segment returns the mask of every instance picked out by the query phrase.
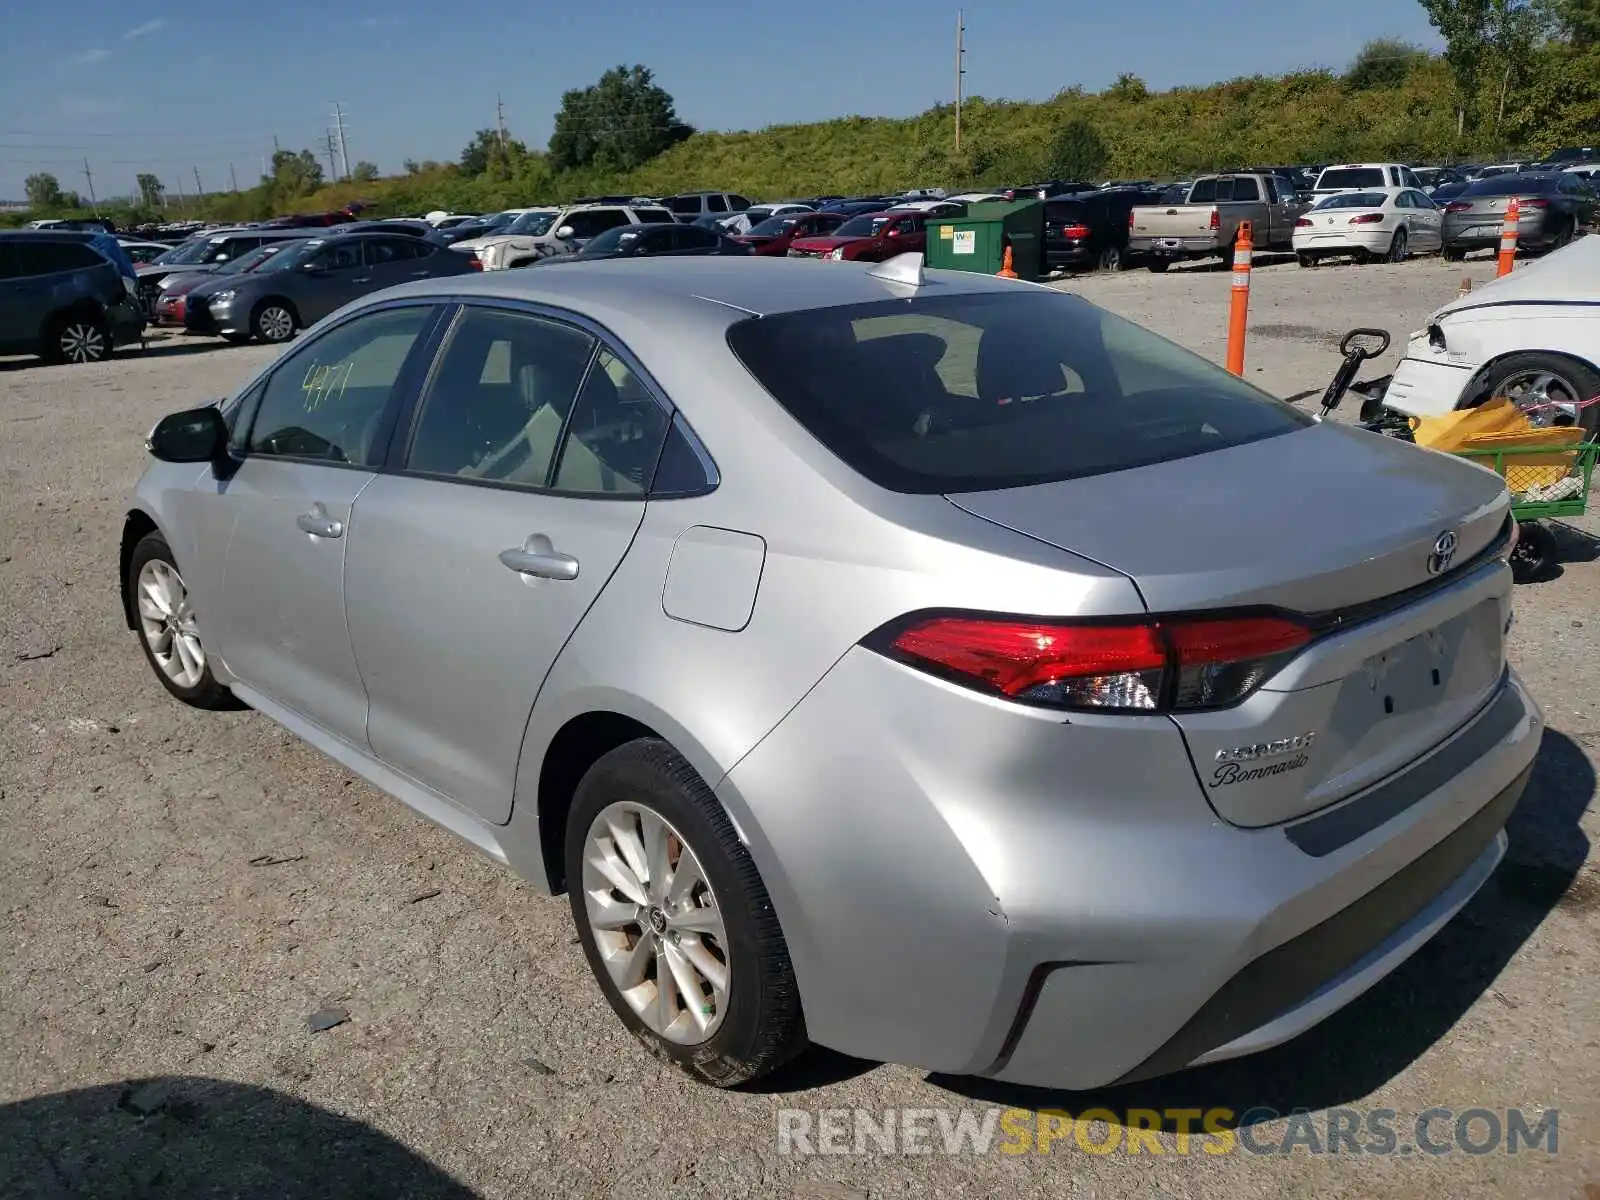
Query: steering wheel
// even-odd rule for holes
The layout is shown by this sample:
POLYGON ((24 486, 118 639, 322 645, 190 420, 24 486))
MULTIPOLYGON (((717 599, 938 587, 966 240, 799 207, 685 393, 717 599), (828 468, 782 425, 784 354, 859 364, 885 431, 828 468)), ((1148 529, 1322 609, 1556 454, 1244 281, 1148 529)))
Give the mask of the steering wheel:
POLYGON ((1389 349, 1391 342, 1391 335, 1385 330, 1369 328, 1356 328, 1349 331, 1340 342, 1340 353, 1347 358, 1358 352, 1361 361, 1367 361, 1381 356, 1389 349))

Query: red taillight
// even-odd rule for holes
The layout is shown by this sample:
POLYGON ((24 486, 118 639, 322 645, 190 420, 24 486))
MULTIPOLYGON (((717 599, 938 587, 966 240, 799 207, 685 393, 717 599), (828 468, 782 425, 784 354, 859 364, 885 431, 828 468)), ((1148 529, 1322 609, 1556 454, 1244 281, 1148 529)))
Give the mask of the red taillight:
POLYGON ((1215 230, 1220 229, 1220 215, 1218 211, 1213 209, 1210 215, 1210 229, 1215 230))
POLYGON ((1130 230, 1134 229, 1136 224, 1134 211, 1130 210, 1128 218, 1128 226, 1130 230))
POLYGON ((1313 222, 1309 219, 1302 217, 1295 220, 1296 227, 1313 227, 1313 222))
POLYGON ((868 645, 912 666, 1008 699, 1056 708, 1145 711, 1209 709, 1237 703, 1273 674, 1288 656, 1312 640, 1312 631, 1294 620, 1277 616, 1154 619, 1108 623, 939 615, 897 623, 867 640, 868 645))
POLYGON ((469 269, 480 271, 484 270, 484 263, 475 255, 470 255, 468 259, 469 269))
POLYGON ((1381 223, 1384 219, 1383 214, 1379 213, 1362 214, 1349 218, 1348 223, 1353 225, 1372 224, 1381 223))
POLYGON ((1082 224, 1065 225, 1061 230, 1061 236, 1071 239, 1083 239, 1089 237, 1091 232, 1089 226, 1082 224))
POLYGON ((1472 207, 1472 204, 1468 202, 1456 202, 1446 205, 1445 212, 1456 213, 1469 211, 1472 207))

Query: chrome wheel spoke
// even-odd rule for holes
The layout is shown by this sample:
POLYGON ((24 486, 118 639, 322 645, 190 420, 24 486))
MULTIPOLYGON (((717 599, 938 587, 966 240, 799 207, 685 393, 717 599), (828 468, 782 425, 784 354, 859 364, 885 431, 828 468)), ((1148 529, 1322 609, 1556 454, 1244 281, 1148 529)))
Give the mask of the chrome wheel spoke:
POLYGON ((710 1022, 713 1010, 700 979, 680 947, 673 947, 668 945, 665 956, 675 988, 682 1000, 683 1006, 698 1029, 703 1032, 710 1022))
POLYGON ((685 938, 679 942, 677 949, 682 955, 714 990, 725 991, 728 983, 728 975, 725 967, 698 938, 685 938))
POLYGON ((632 928, 640 924, 639 908, 637 904, 615 898, 609 891, 599 892, 589 891, 588 896, 588 908, 590 923, 596 929, 612 931, 632 928))
POLYGON ((718 909, 710 907, 691 907, 680 912, 671 913, 672 926, 682 932, 690 932, 711 937, 721 943, 725 936, 723 922, 718 909))
POLYGON ((672 876, 667 897, 667 905, 672 908, 681 907, 689 901, 697 885, 705 882, 697 861, 686 853, 680 860, 672 876))
POLYGON ((195 687, 203 680, 206 669, 206 656, 182 578, 171 564, 156 558, 143 565, 135 584, 135 595, 140 631, 156 665, 169 680, 181 687, 195 687))
POLYGON ((651 814, 641 814, 641 824, 644 835, 643 841, 647 859, 647 890, 651 902, 659 905, 665 903, 671 868, 669 858, 669 833, 665 823, 651 814))
POLYGON ((654 956, 656 976, 656 1002, 654 1014, 656 1032, 666 1033, 677 1020, 678 1010, 675 998, 676 987, 665 947, 658 946, 654 956))
POLYGON ((640 936, 631 949, 610 961, 614 980, 620 989, 629 990, 645 982, 651 964, 656 954, 652 937, 640 936))
POLYGON ((616 852, 614 846, 609 847, 595 847, 595 852, 589 860, 591 866, 619 892, 636 905, 646 905, 648 900, 641 882, 630 867, 616 852))

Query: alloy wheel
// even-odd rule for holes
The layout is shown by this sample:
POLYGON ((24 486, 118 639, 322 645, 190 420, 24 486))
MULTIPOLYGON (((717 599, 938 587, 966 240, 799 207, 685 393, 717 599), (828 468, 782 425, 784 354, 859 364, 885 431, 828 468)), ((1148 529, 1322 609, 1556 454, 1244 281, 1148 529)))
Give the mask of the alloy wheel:
POLYGON ((1406 231, 1403 229, 1396 232, 1390 248, 1389 261, 1393 263, 1400 263, 1406 259, 1408 251, 1408 237, 1406 231))
POLYGON ((94 321, 76 320, 68 323, 62 327, 59 337, 60 353, 66 361, 77 363, 97 362, 103 359, 106 353, 106 337, 104 332, 94 321))
POLYGON ((258 329, 264 341, 279 342, 287 341, 293 334, 294 324, 292 315, 283 307, 274 305, 262 310, 257 319, 258 329))
POLYGON ((206 658, 185 584, 174 566, 158 558, 144 563, 138 575, 136 601, 141 633, 157 666, 173 683, 183 688, 194 688, 200 684, 206 668, 206 658))
POLYGON ((678 1044, 695 1045, 713 1037, 727 1013, 731 966, 726 929, 718 900, 692 848, 660 814, 636 802, 616 802, 603 809, 591 824, 584 844, 582 882, 586 913, 599 954, 619 994, 644 1024, 661 1037, 678 1044))
POLYGON ((1554 371, 1541 368, 1516 372, 1503 381, 1496 390, 1511 400, 1535 427, 1580 424, 1582 401, 1587 399, 1573 381, 1554 371))

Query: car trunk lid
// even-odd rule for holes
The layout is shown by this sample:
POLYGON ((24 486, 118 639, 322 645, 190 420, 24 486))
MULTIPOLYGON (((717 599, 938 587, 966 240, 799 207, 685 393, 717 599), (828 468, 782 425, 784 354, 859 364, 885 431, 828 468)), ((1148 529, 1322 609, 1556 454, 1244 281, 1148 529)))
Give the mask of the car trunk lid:
POLYGON ((1166 614, 1267 606, 1308 616, 1318 636, 1241 704, 1221 710, 1176 713, 1201 785, 1219 817, 1254 828, 1287 821, 1347 797, 1407 764, 1455 732, 1485 704, 1504 675, 1504 627, 1509 611, 1509 571, 1489 566, 1490 551, 1505 534, 1507 511, 1502 481, 1490 472, 1453 458, 1329 423, 1270 439, 1150 466, 1059 483, 947 497, 968 512, 1128 574, 1153 613, 1166 614), (1462 569, 1482 558, 1485 569, 1462 569))

